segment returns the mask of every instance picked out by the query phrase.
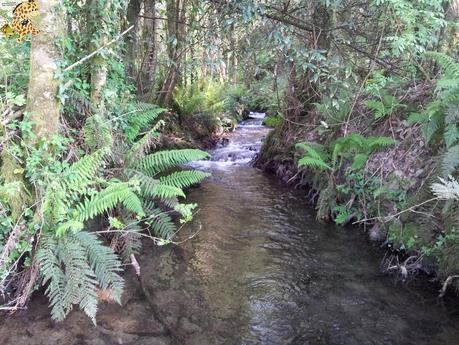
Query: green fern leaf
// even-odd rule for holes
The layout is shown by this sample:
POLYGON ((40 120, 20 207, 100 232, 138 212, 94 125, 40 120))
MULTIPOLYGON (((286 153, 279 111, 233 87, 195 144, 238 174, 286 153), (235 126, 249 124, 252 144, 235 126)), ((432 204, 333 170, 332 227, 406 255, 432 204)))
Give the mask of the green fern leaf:
POLYGON ((354 170, 359 170, 363 168, 366 164, 368 160, 368 155, 364 154, 357 154, 354 158, 354 160, 351 167, 354 170))
POLYGON ((298 161, 298 165, 300 168, 305 166, 318 169, 321 170, 331 170, 332 168, 323 161, 323 160, 310 157, 303 157, 298 161))
POLYGON ((453 175, 456 170, 459 166, 459 144, 448 149, 442 158, 442 175, 445 179, 446 178, 451 175, 453 175))
POLYGON ((173 197, 185 197, 185 195, 182 189, 172 186, 168 185, 158 184, 153 188, 153 192, 151 196, 156 198, 163 199, 169 199, 173 197))
POLYGON ((169 214, 166 213, 159 209, 154 209, 151 213, 149 221, 147 222, 150 226, 154 232, 163 238, 169 240, 175 235, 177 229, 169 214))
POLYGON ((160 178, 161 184, 171 186, 182 189, 201 182, 201 181, 210 176, 211 174, 199 171, 193 170, 191 171, 182 171, 176 172, 166 176, 160 178))
POLYGON ((205 159, 209 157, 208 153, 200 150, 194 149, 181 149, 183 150, 160 151, 149 155, 141 159, 134 164, 134 168, 136 168, 150 176, 154 176, 159 173, 176 166, 187 163, 193 161, 205 159))

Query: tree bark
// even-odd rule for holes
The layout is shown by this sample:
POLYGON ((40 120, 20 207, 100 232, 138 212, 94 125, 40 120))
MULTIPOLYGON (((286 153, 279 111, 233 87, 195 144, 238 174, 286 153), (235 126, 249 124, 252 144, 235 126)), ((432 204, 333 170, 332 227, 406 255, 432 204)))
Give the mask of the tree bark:
MULTIPOLYGON (((103 90, 106 84, 107 80, 108 69, 107 62, 104 56, 100 54, 92 58, 91 69, 91 104, 102 113, 105 107, 103 96, 103 90)), ((103 19, 103 13, 109 10, 110 0, 106 0, 102 3, 98 0, 93 0, 91 4, 90 22, 94 23, 91 28, 91 36, 99 36, 99 41, 94 43, 91 48, 91 52, 108 43, 109 39, 106 34, 100 33, 98 35, 98 25, 95 23, 102 23, 103 19)))
POLYGON ((127 10, 127 17, 128 27, 133 25, 136 27, 128 34, 126 42, 126 64, 127 76, 135 83, 137 72, 136 68, 138 57, 138 44, 139 22, 139 16, 141 8, 140 4, 140 0, 130 0, 127 10))
POLYGON ((61 56, 58 48, 55 43, 62 38, 64 34, 64 23, 61 16, 54 12, 54 8, 61 2, 57 0, 38 0, 41 15, 34 20, 34 24, 42 31, 32 38, 30 65, 30 74, 27 99, 27 111, 35 125, 34 130, 37 137, 50 137, 58 132, 60 119, 60 104, 56 96, 58 91, 59 84, 59 80, 55 79, 55 75, 58 70, 58 66, 57 62, 61 56))
POLYGON ((167 0, 167 28, 168 46, 167 48, 169 60, 169 66, 167 74, 160 92, 158 96, 158 103, 164 106, 169 106, 173 92, 179 80, 181 68, 181 55, 183 53, 185 37, 186 9, 186 0, 167 0))

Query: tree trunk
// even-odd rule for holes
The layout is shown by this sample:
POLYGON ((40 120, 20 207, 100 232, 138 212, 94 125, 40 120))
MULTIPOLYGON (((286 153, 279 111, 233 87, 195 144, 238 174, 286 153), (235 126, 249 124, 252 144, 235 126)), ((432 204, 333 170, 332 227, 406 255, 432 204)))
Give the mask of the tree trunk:
MULTIPOLYGON (((103 96, 103 90, 106 84, 107 80, 108 69, 107 62, 104 56, 100 54, 92 58, 91 69, 91 104, 102 113, 105 107, 103 96)), ((90 16, 91 18, 90 22, 94 23, 91 28, 91 35, 100 37, 98 41, 91 45, 91 51, 95 50, 107 43, 109 39, 106 34, 103 34, 96 23, 101 23, 103 19, 102 16, 109 8, 110 4, 110 0, 106 0, 102 5, 99 0, 92 0, 90 16)))
POLYGON ((138 58, 138 44, 139 22, 139 16, 141 8, 140 4, 140 0, 130 0, 127 10, 127 18, 128 26, 134 25, 134 29, 127 35, 126 46, 126 65, 127 75, 131 81, 135 82, 137 71, 136 67, 138 58))
POLYGON ((27 111, 35 125, 34 131, 37 137, 50 137, 58 132, 60 119, 60 104, 56 96, 58 91, 59 84, 59 80, 55 79, 55 75, 58 70, 57 62, 60 57, 59 49, 56 46, 56 42, 63 38, 65 24, 61 15, 54 12, 54 8, 61 2, 57 0, 37 0, 42 14, 34 20, 34 23, 42 32, 32 38, 30 65, 30 75, 27 100, 27 111))
POLYGON ((169 106, 173 92, 177 84, 180 77, 181 66, 181 62, 184 46, 185 37, 186 5, 186 0, 167 0, 167 33, 169 65, 168 71, 159 95, 158 96, 158 103, 164 106, 169 106))

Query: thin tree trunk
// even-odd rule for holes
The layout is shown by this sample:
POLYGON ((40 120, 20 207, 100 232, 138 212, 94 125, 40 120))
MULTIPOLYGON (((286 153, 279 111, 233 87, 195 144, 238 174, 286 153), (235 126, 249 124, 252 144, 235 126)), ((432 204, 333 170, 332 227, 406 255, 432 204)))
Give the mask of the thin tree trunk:
POLYGON ((165 106, 169 106, 172 96, 172 94, 179 80, 181 69, 181 55, 183 52, 185 38, 186 8, 186 0, 168 0, 167 5, 167 26, 168 48, 169 66, 167 74, 160 92, 158 96, 158 103, 165 106))
MULTIPOLYGON (((103 90, 106 84, 107 80, 108 69, 107 62, 104 56, 99 54, 92 59, 91 70, 91 102, 95 108, 101 111, 105 108, 103 96, 103 90)), ((106 0, 104 4, 100 4, 100 0, 93 0, 91 4, 92 10, 90 14, 93 25, 91 34, 94 35, 98 32, 98 27, 96 23, 101 22, 103 13, 109 10, 110 0, 106 0)), ((109 37, 103 33, 99 33, 99 41, 93 45, 91 50, 94 50, 104 45, 109 41, 109 37)))
POLYGON ((134 83, 137 73, 136 67, 139 53, 138 44, 139 22, 139 16, 141 8, 140 4, 140 0, 130 0, 127 11, 127 17, 128 27, 133 25, 136 27, 128 34, 126 44, 126 57, 127 75, 134 83))
POLYGON ((34 23, 42 32, 32 38, 30 65, 30 75, 28 88, 27 105, 27 111, 35 125, 34 133, 39 137, 49 137, 58 133, 60 118, 60 103, 57 98, 57 94, 60 81, 54 78, 58 68, 57 61, 61 58, 56 42, 62 39, 64 35, 64 22, 60 15, 54 12, 54 8, 61 2, 57 0, 39 0, 38 2, 42 15, 34 19, 34 23))

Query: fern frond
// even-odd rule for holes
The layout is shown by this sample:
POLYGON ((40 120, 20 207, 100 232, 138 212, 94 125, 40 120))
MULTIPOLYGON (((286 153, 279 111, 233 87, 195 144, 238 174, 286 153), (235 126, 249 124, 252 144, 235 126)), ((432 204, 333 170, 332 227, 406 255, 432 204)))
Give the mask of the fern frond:
POLYGON ((68 188, 72 190, 80 191, 88 185, 94 182, 96 176, 103 163, 103 158, 107 151, 106 147, 99 149, 92 154, 86 156, 71 165, 65 173, 65 182, 68 188))
POLYGON ((103 245, 95 234, 82 231, 71 233, 56 239, 52 234, 45 234, 41 240, 39 249, 36 258, 40 266, 40 271, 43 277, 43 285, 48 284, 46 294, 50 301, 52 319, 62 322, 76 303, 80 308, 95 323, 98 301, 97 292, 99 288, 109 290, 114 300, 119 302, 124 284, 123 280, 118 274, 121 270, 121 264, 118 258, 111 248, 103 245))
POLYGON ((205 159, 209 157, 208 153, 204 151, 195 149, 182 149, 180 150, 160 151, 149 155, 139 160, 138 162, 134 163, 134 167, 147 174, 150 176, 154 176, 160 172, 164 171, 173 167, 193 161, 205 159))
POLYGON ((378 150, 385 149, 396 144, 398 142, 392 138, 388 137, 367 137, 365 143, 368 148, 369 146, 370 152, 374 152, 378 150))
POLYGON ((451 175, 453 175, 456 170, 459 166, 459 144, 448 149, 444 154, 442 158, 442 175, 445 179, 446 178, 451 175))
POLYGON ((439 111, 439 112, 432 114, 429 119, 424 125, 422 129, 423 135, 425 139, 428 143, 432 141, 432 140, 437 133, 444 128, 444 118, 443 113, 439 111))
POLYGON ((177 229, 170 215, 164 212, 160 209, 156 209, 151 212, 149 223, 152 229, 155 233, 163 238, 168 240, 172 238, 175 234, 177 229))
POLYGON ((447 77, 459 78, 459 64, 456 60, 456 59, 446 54, 438 52, 427 52, 426 55, 427 57, 431 58, 437 62, 442 68, 445 75, 447 77))
MULTIPOLYGON (((130 262, 131 258, 131 255, 135 255, 139 253, 142 247, 142 244, 140 232, 143 230, 139 225, 138 221, 129 220, 129 221, 124 220, 126 225, 125 232, 120 236, 122 243, 121 250, 122 257, 124 262, 130 262)), ((148 210, 144 207, 145 211, 148 212, 148 210)))
POLYGON ((92 197, 92 198, 77 206, 77 210, 78 214, 76 219, 82 222, 86 221, 104 213, 113 208, 118 204, 121 203, 131 211, 137 214, 138 216, 143 217, 145 214, 141 206, 141 202, 132 190, 130 183, 126 182, 120 182, 118 183, 111 183, 106 189, 92 197))
POLYGON ((313 158, 325 160, 327 159, 328 155, 325 150, 325 149, 322 144, 307 142, 303 142, 305 143, 299 143, 295 145, 296 149, 300 149, 306 152, 313 158))
POLYGON ((366 164, 369 158, 368 155, 364 154, 357 154, 354 158, 353 162, 351 166, 352 169, 357 170, 362 169, 366 164))
POLYGON ((121 296, 124 285, 124 281, 118 273, 122 271, 121 263, 118 257, 115 253, 112 248, 103 245, 94 233, 92 233, 85 231, 79 231, 73 235, 85 250, 91 267, 94 272, 98 284, 101 289, 111 291, 111 296, 117 303, 121 304, 121 296))
POLYGON ((160 121, 149 131, 139 140, 133 144, 126 154, 126 160, 128 163, 128 165, 136 159, 143 157, 154 145, 154 141, 160 136, 159 129, 164 125, 164 121, 160 121))
POLYGON ((190 171, 181 171, 173 173, 167 176, 161 177, 160 180, 161 184, 171 186, 182 189, 199 183, 203 180, 212 175, 201 171, 193 170, 190 171))
POLYGON ((109 121, 105 120, 99 115, 94 115, 86 119, 83 129, 84 132, 85 142, 86 145, 93 150, 97 150, 102 148, 111 147, 113 140, 113 138, 109 121))
POLYGON ((53 236, 47 235, 43 235, 40 241, 40 246, 35 258, 39 264, 41 274, 43 278, 42 284, 43 286, 48 285, 45 291, 45 294, 50 301, 51 311, 51 317, 55 320, 63 320, 70 310, 68 305, 64 305, 64 292, 66 284, 66 279, 64 271, 62 269, 60 260, 56 257, 57 241, 53 236))
POLYGON ((446 126, 446 127, 443 134, 443 138, 445 142, 447 148, 449 148, 455 144, 456 144, 459 138, 459 132, 456 124, 455 123, 451 123, 446 126))
POLYGON ((59 245, 57 251, 58 256, 64 269, 66 281, 63 297, 62 301, 57 302, 62 304, 70 312, 74 304, 79 304, 81 310, 96 324, 95 318, 97 311, 98 298, 97 297, 97 284, 96 275, 88 263, 86 251, 79 242, 73 235, 69 235, 59 238, 59 245))
POLYGON ((303 157, 298 161, 298 165, 300 168, 305 166, 322 170, 331 170, 332 168, 328 165, 321 159, 318 159, 310 157, 303 157))
POLYGON ((59 223, 63 221, 68 211, 67 199, 67 191, 62 184, 59 183, 59 181, 51 181, 47 187, 43 200, 43 205, 42 209, 45 216, 46 222, 51 224, 55 224, 59 223))
POLYGON ((185 197, 183 190, 174 186, 173 186, 161 184, 157 184, 153 189, 152 193, 150 196, 161 199, 161 200, 165 199, 169 199, 175 197, 185 197))
POLYGON ((146 103, 140 103, 136 105, 137 110, 132 113, 135 113, 128 117, 128 125, 125 132, 126 138, 128 142, 132 142, 136 139, 140 132, 148 126, 161 114, 167 110, 154 105, 146 103))

